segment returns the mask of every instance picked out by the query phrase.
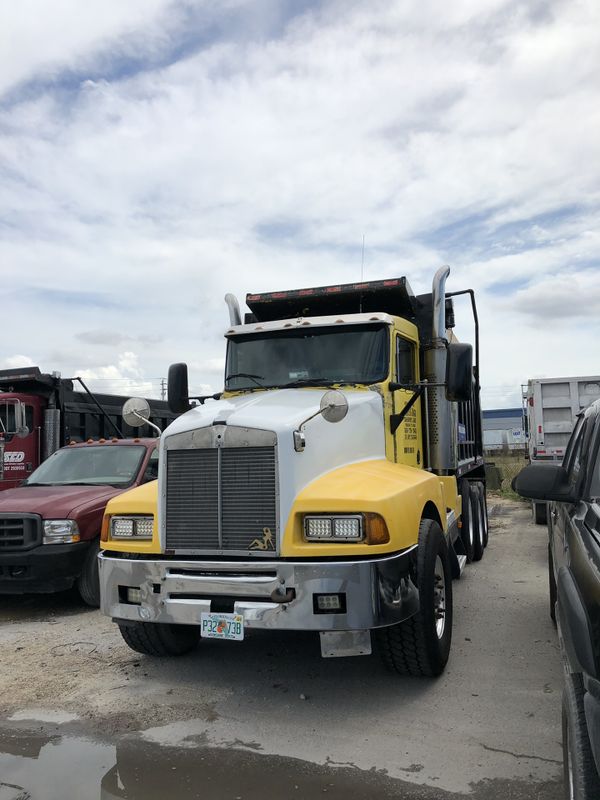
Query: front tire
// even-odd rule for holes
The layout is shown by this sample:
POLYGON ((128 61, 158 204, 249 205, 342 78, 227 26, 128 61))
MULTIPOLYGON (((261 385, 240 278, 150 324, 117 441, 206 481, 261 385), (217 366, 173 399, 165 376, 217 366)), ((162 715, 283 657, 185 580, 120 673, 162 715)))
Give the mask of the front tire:
POLYGON ((95 539, 91 543, 85 558, 82 571, 77 580, 77 589, 83 601, 88 605, 92 607, 99 607, 100 603, 100 590, 98 565, 99 543, 99 539, 95 539))
POLYGON ((400 674, 431 677, 441 675, 449 658, 452 634, 452 577, 448 545, 438 522, 426 519, 421 521, 418 541, 416 578, 420 604, 419 612, 406 621, 377 631, 377 638, 382 659, 387 668, 400 674))
POLYGON ((542 525, 547 524, 547 504, 544 502, 540 502, 534 501, 533 506, 534 518, 535 524, 542 525))
POLYGON ((587 729, 583 701, 584 691, 583 682, 580 675, 565 675, 565 685, 563 693, 562 712, 563 754, 565 795, 569 800, 597 800, 600 796, 600 778, 597 771, 587 729))
POLYGON ((119 629, 124 640, 130 648, 141 654, 160 657, 184 655, 196 648, 200 637, 200 626, 176 625, 172 624, 141 622, 133 622, 125 624, 119 624, 119 629))

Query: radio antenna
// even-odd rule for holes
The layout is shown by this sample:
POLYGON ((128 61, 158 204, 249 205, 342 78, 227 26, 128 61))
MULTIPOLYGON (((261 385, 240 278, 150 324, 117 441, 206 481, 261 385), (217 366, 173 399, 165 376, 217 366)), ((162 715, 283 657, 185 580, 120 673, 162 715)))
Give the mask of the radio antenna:
POLYGON ((365 235, 363 232, 362 243, 362 247, 361 268, 361 282, 363 281, 364 271, 364 261, 365 239, 365 235))

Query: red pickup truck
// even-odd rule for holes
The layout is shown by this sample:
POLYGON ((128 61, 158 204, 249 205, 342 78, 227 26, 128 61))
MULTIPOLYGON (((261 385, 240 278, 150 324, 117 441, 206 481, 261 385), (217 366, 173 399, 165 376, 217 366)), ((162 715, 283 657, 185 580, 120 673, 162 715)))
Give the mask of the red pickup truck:
POLYGON ((126 490, 156 478, 158 470, 157 438, 140 438, 91 441, 69 445, 58 450, 39 466, 21 486, 0 493, 0 594, 46 593, 68 589, 76 584, 82 598, 88 605, 99 606, 99 588, 97 558, 102 517, 108 500, 126 490))

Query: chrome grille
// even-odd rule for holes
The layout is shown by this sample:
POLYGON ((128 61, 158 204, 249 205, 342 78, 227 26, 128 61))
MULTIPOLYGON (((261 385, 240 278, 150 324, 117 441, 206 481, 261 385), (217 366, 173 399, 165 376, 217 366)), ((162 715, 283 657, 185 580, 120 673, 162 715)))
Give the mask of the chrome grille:
POLYGON ((0 515, 0 550, 6 551, 13 550, 26 550, 34 547, 41 543, 41 519, 36 515, 27 515, 10 513, 0 515))
POLYGON ((222 550, 261 554, 273 553, 276 548, 277 514, 276 509, 276 459, 274 446, 248 446, 234 447, 223 446, 212 448, 198 448, 182 450, 167 449, 166 544, 167 549, 205 552, 222 550), (264 549, 258 547, 258 543, 264 544, 264 549))

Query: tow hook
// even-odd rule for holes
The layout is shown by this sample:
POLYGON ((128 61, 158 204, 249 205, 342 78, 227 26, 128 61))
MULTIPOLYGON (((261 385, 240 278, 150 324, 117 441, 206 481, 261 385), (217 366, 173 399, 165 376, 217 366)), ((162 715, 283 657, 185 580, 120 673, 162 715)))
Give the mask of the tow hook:
POLYGON ((285 594, 281 593, 280 589, 278 587, 272 591, 270 596, 272 601, 279 604, 290 603, 295 597, 295 589, 291 588, 287 590, 285 594))

